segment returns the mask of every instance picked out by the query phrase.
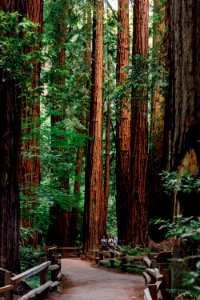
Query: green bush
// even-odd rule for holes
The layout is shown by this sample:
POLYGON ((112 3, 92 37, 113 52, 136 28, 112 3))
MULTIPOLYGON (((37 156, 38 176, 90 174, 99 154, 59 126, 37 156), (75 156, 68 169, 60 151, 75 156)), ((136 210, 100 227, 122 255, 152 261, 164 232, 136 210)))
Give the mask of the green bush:
POLYGON ((32 247, 31 246, 27 247, 20 246, 20 256, 21 272, 22 272, 31 268, 39 264, 40 262, 40 258, 44 256, 44 252, 42 250, 38 249, 36 249, 32 247))

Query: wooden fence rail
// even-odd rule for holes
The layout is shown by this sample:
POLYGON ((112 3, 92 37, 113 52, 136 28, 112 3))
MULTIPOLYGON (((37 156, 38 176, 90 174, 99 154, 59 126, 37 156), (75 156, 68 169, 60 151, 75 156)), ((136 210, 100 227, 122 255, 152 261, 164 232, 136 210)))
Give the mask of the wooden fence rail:
POLYGON ((45 261, 41 263, 41 264, 30 269, 22 273, 12 276, 14 275, 10 272, 4 269, 4 286, 0 288, 0 294, 3 294, 5 300, 13 300, 13 292, 19 282, 23 280, 33 276, 39 273, 40 275, 40 286, 30 291, 24 295, 17 299, 20 300, 26 300, 30 299, 34 297, 40 299, 42 299, 49 289, 51 289, 57 286, 60 282, 61 277, 60 273, 61 269, 61 261, 59 256, 56 260, 54 256, 54 262, 55 263, 53 266, 51 261, 45 261), (50 271, 51 273, 51 280, 47 280, 47 272, 50 271))
POLYGON ((120 264, 121 271, 126 271, 128 267, 133 268, 138 268, 143 269, 145 268, 145 264, 143 262, 144 256, 136 256, 124 254, 111 248, 107 250, 93 249, 95 250, 89 250, 89 252, 93 253, 92 255, 92 259, 95 260, 97 264, 105 264, 109 263, 111 267, 114 267, 115 262, 117 262, 119 266, 120 264))
POLYGON ((57 247, 49 247, 48 250, 49 259, 51 260, 52 255, 55 254, 60 254, 62 258, 73 257, 80 257, 82 252, 82 248, 80 247, 59 247, 55 246, 57 247))
POLYGON ((170 260, 172 256, 172 252, 170 251, 163 251, 154 255, 150 256, 150 258, 147 257, 143 260, 146 264, 146 268, 144 272, 143 271, 143 276, 145 280, 144 299, 145 300, 170 300, 171 296, 168 291, 170 288, 171 276, 171 272, 169 264, 170 264, 170 260))

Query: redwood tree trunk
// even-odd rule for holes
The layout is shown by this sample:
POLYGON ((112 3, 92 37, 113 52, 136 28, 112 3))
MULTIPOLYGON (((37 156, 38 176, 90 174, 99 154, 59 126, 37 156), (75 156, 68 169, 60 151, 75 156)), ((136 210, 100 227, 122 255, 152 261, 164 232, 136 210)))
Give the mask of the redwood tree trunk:
POLYGON ((102 128, 103 106, 102 84, 103 78, 103 1, 98 0, 94 2, 96 10, 94 14, 93 35, 93 54, 92 77, 92 90, 90 112, 90 120, 89 135, 93 139, 89 141, 88 149, 86 177, 85 204, 84 227, 84 251, 95 248, 98 244, 102 234, 103 234, 103 227, 101 215, 103 207, 103 186, 102 147, 102 128))
POLYGON ((3 83, 3 75, 1 71, 0 76, 0 131, 0 197, 0 267, 16 272, 20 271, 19 270, 19 217, 19 209, 20 205, 19 200, 18 175, 19 170, 18 165, 20 148, 20 102, 18 98, 18 94, 16 92, 16 84, 14 79, 8 77, 3 83))
MULTIPOLYGON (((117 226, 118 224, 118 240, 127 240, 127 233, 128 207, 129 191, 130 175, 129 171, 130 159, 130 116, 129 109, 130 111, 130 106, 127 99, 129 95, 126 95, 117 100, 118 106, 117 104, 116 145, 116 187, 117 191, 116 200, 117 226)), ((117 64, 117 76, 116 78, 118 86, 123 86, 127 77, 127 70, 125 70, 129 63, 129 0, 118 0, 118 18, 119 24, 118 29, 117 64)))
MULTIPOLYGON (((147 194, 146 187, 148 151, 148 132, 147 89, 148 88, 143 86, 133 90, 132 105, 131 141, 131 185, 130 202, 129 233, 129 242, 131 242, 133 246, 139 245, 146 246, 148 243, 148 233, 147 210, 147 194)), ((139 55, 147 59, 148 53, 148 0, 136 0, 134 3, 134 19, 133 58, 133 63, 139 63, 135 61, 135 55, 139 55)), ((143 78, 143 82, 147 84, 147 79, 144 74, 143 78)), ((142 72, 145 72, 146 64, 145 62, 142 66, 143 67, 142 72)), ((141 68, 140 61, 138 67, 141 68)))
MULTIPOLYGON (((164 193, 161 184, 161 178, 160 174, 166 167, 166 162, 164 152, 164 125, 165 103, 164 93, 163 89, 158 80, 153 87, 152 96, 151 112, 150 135, 149 139, 150 141, 148 165, 148 207, 149 219, 163 218, 168 215, 169 217, 168 202, 164 193)), ((158 64, 162 68, 160 74, 160 80, 162 81, 166 80, 165 75, 164 69, 166 68, 166 59, 162 56, 166 51, 166 43, 164 43, 165 33, 164 29, 166 22, 166 11, 165 7, 166 5, 157 0, 154 0, 154 7, 153 14, 154 12, 153 35, 153 63, 158 64)), ((151 226, 150 231, 150 235, 152 239, 157 240, 160 238, 157 227, 151 226)))
MULTIPOLYGON (((34 210, 37 203, 37 196, 34 189, 38 187, 40 183, 40 161, 39 154, 40 156, 39 145, 39 127, 40 107, 40 103, 38 94, 35 91, 31 100, 27 98, 23 98, 22 103, 22 124, 23 130, 22 134, 26 134, 28 137, 24 139, 22 144, 21 175, 21 189, 25 196, 26 200, 25 209, 21 208, 22 220, 22 226, 29 226, 33 225, 35 220, 33 216, 29 215, 29 211, 34 210), (28 215, 28 218, 25 216, 28 215)), ((42 33, 43 15, 43 0, 36 0, 31 2, 25 0, 24 12, 31 21, 35 23, 39 24, 38 32, 42 33)), ((35 64, 34 69, 32 75, 32 79, 31 88, 34 89, 38 86, 39 82, 40 72, 40 68, 39 64, 35 64)), ((27 53, 32 51, 32 49, 26 48, 25 51, 27 53)))
POLYGON ((107 106, 106 131, 106 137, 105 156, 105 163, 104 182, 104 212, 103 210, 104 218, 104 226, 103 235, 107 236, 106 235, 106 224, 108 208, 109 193, 110 187, 110 137, 111 119, 111 111, 110 102, 108 98, 107 106))
MULTIPOLYGON (((200 22, 199 18, 200 8, 200 3, 190 0, 186 2, 182 1, 177 2, 172 0, 170 8, 171 18, 171 56, 173 60, 173 85, 170 85, 171 105, 172 108, 170 117, 172 121, 171 129, 172 133, 171 166, 172 170, 178 170, 178 173, 188 172, 192 177, 200 177, 200 153, 199 149, 200 131, 200 45, 200 22)), ((199 194, 197 190, 189 194, 179 192, 177 196, 181 209, 180 213, 187 216, 200 216, 199 194)), ((176 206, 177 198, 174 207, 176 211, 176 206)), ((177 213, 174 210, 174 215, 177 213)))
MULTIPOLYGON (((169 8, 170 14, 170 35, 171 37, 169 51, 172 66, 170 75, 173 80, 170 84, 171 106, 170 114, 172 138, 171 159, 171 169, 178 171, 179 175, 188 172, 194 178, 200 179, 200 153, 199 149, 200 133, 200 17, 200 2, 192 0, 180 1, 171 0, 169 8)), ((196 261, 191 259, 189 264, 183 262, 183 257, 194 257, 198 253, 199 241, 195 241, 192 237, 180 238, 176 240, 176 246, 173 250, 172 277, 172 288, 178 290, 185 288, 183 282, 185 273, 191 271, 198 272, 196 261)), ((177 194, 181 210, 179 213, 187 217, 194 216, 200 217, 200 204, 199 199, 200 195, 198 189, 194 187, 189 194, 179 190, 177 194)))
POLYGON ((172 44, 174 63, 174 92, 172 93, 173 104, 172 121, 174 133, 172 139, 173 143, 172 146, 172 167, 176 168, 185 154, 192 145, 190 144, 199 138, 200 118, 200 59, 200 21, 199 19, 200 5, 199 1, 190 0, 186 1, 180 0, 182 1, 172 1, 171 12, 173 32, 172 33, 172 44))
MULTIPOLYGON (((0 242, 0 267, 1 267, 16 273, 19 272, 20 267, 19 260, 19 210, 20 206, 19 199, 19 185, 18 181, 20 154, 21 129, 20 122, 20 106, 19 91, 16 84, 16 79, 12 78, 12 74, 7 73, 3 69, 0 72, 0 147, 0 242)), ((6 12, 18 12, 22 13, 22 1, 7 1, 5 0, 0 2, 0 8, 6 12)))

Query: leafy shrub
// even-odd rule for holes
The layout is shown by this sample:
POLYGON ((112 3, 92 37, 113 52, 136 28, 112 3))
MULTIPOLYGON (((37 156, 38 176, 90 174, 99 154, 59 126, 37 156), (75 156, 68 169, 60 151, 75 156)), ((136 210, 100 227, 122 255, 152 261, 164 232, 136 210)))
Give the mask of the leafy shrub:
POLYGON ((44 252, 39 249, 37 249, 37 250, 32 247, 31 246, 27 247, 20 246, 20 254, 21 272, 22 272, 31 268, 39 264, 40 262, 40 258, 44 256, 44 252))

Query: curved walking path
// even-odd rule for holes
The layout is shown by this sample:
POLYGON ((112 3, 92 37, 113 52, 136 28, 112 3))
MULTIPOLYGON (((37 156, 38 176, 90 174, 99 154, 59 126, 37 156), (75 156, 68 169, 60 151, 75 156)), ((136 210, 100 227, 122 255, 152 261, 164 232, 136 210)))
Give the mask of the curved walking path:
POLYGON ((63 300, 67 299, 74 300, 103 300, 101 299, 110 300, 126 300, 135 299, 140 300, 144 299, 143 293, 144 287, 144 281, 143 277, 139 275, 135 275, 113 271, 108 270, 97 267, 93 265, 89 262, 81 260, 77 258, 68 258, 66 259, 62 259, 62 272, 63 276, 62 283, 60 290, 60 293, 50 295, 48 299, 55 300, 63 300))

